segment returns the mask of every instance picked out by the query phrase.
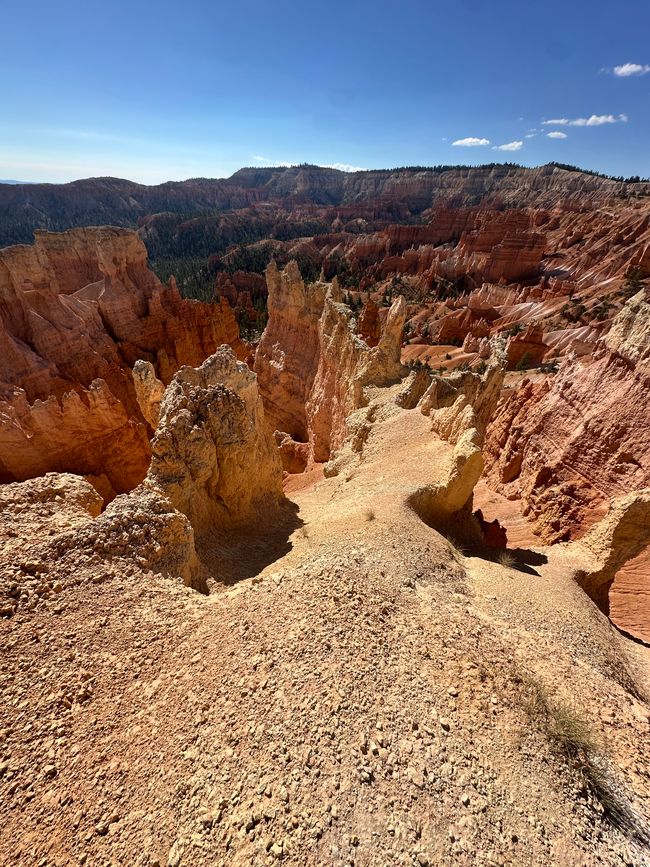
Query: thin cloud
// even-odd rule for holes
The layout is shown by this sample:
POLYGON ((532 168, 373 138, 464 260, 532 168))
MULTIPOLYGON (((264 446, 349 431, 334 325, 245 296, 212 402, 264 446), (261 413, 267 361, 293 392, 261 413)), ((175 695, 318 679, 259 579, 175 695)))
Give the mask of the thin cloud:
POLYGON ((261 156, 253 156, 253 160, 262 164, 266 167, 290 167, 296 164, 286 161, 279 161, 268 158, 261 156))
POLYGON ((558 131, 553 131, 546 134, 548 138, 553 139, 566 139, 569 137, 564 132, 558 131))
POLYGON ((486 146, 490 144, 489 140, 485 138, 469 137, 453 141, 451 146, 470 147, 486 146))
POLYGON ((571 126, 584 127, 599 126, 607 124, 624 123, 628 121, 627 115, 623 114, 616 115, 608 114, 606 115, 592 115, 588 118, 577 118, 573 119, 563 118, 559 118, 542 121, 542 125, 549 126, 571 126))
POLYGON ((535 133, 529 133, 525 135, 526 140, 527 139, 531 139, 535 137, 536 137, 537 134, 535 133))
POLYGON ((650 72, 650 65, 646 64, 628 63, 624 63, 613 68, 613 74, 618 77, 627 77, 644 75, 650 72))
POLYGON ((523 146, 523 141, 513 141, 497 146, 493 146, 494 151, 495 150, 512 152, 515 151, 519 151, 523 146))

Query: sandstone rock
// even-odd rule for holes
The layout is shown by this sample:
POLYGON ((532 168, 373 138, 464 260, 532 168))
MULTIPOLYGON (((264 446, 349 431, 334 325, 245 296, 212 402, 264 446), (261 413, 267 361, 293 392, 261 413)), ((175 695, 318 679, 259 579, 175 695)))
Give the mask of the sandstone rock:
POLYGON ((455 374, 447 379, 434 376, 419 404, 420 412, 431 417, 431 429, 443 440, 453 446, 445 467, 444 481, 422 487, 410 499, 410 504, 424 521, 440 531, 471 542, 482 541, 480 525, 472 515, 472 502, 473 490, 483 471, 484 463, 482 451, 486 427, 498 400, 504 375, 504 369, 495 356, 482 375, 468 372, 455 374))
POLYGON ((605 512, 610 499, 647 486, 650 481, 650 453, 646 433, 650 381, 648 377, 648 359, 638 347, 644 345, 641 336, 648 328, 648 301, 636 296, 625 307, 614 322, 608 341, 593 361, 574 359, 565 361, 554 378, 534 384, 526 380, 503 401, 496 413, 487 438, 486 447, 489 482, 510 498, 522 498, 525 512, 530 514, 541 537, 550 542, 576 537, 605 512), (629 342, 616 336, 630 334, 629 342))
POLYGON ((268 303, 269 321, 258 346, 254 367, 270 428, 287 432, 295 441, 306 442, 308 438, 308 423, 305 406, 318 366, 319 340, 318 336, 319 322, 324 303, 325 285, 318 283, 305 286, 296 263, 291 261, 280 274, 273 260, 266 271, 268 291, 268 303))
POLYGON ((304 472, 307 467, 309 458, 309 444, 297 442, 291 438, 288 434, 280 431, 275 431, 274 436, 279 451, 283 469, 288 473, 292 474, 304 472))
POLYGON ((379 314, 379 309, 376 304, 372 299, 368 299, 364 305, 359 317, 358 328, 358 334, 366 343, 370 347, 376 346, 379 341, 381 334, 381 328, 379 314))
MULTIPOLYGON (((609 613, 609 590, 616 574, 624 564, 638 556, 650 543, 650 487, 614 501, 606 517, 592 527, 587 534, 578 541, 567 546, 570 551, 575 550, 581 561, 587 564, 578 573, 577 580, 605 613, 609 613)), ((647 612, 647 622, 650 623, 650 612, 647 612)))
POLYGON ((7 421, 0 436, 0 480, 8 481, 25 479, 53 469, 107 477, 114 492, 127 491, 144 478, 150 455, 146 430, 129 368, 140 358, 156 365, 159 378, 168 383, 181 364, 199 364, 222 343, 227 342, 243 357, 246 349, 239 338, 236 322, 225 300, 217 306, 182 299, 173 280, 165 287, 146 266, 146 250, 136 233, 124 229, 88 228, 61 233, 38 232, 34 246, 9 247, 0 251, 0 341, 4 362, 0 378, 0 398, 7 421))
POLYGON ((342 292, 335 279, 331 285, 315 283, 305 287, 296 264, 292 262, 280 273, 273 262, 267 270, 269 297, 269 321, 258 348, 255 365, 266 414, 272 426, 297 442, 308 442, 310 459, 320 462, 328 460, 332 452, 342 444, 347 434, 346 421, 349 414, 365 404, 365 387, 372 385, 386 385, 399 379, 406 372, 400 361, 401 345, 407 305, 401 297, 394 302, 382 323, 377 345, 372 348, 355 333, 355 320, 349 307, 342 303, 342 292))
POLYGON ((483 539, 485 543, 488 547, 501 548, 506 548, 508 540, 506 531, 501 525, 497 518, 492 521, 486 521, 481 510, 482 509, 478 509, 473 513, 479 524, 483 539))
POLYGON ((369 386, 385 386, 398 381, 406 372, 400 361, 402 337, 406 315, 406 303, 401 295, 391 305, 378 345, 370 349, 354 332, 352 313, 347 306, 334 300, 330 292, 326 298, 319 328, 319 358, 318 367, 306 408, 309 424, 311 452, 315 461, 325 461, 343 444, 347 435, 346 419, 355 410, 366 404, 365 388, 369 386))
MULTIPOLYGON (((647 435, 647 418, 650 401, 650 357, 648 353, 649 303, 643 292, 628 300, 593 359, 565 359, 556 377, 535 384, 526 380, 506 397, 496 412, 486 440, 487 481, 510 499, 520 499, 524 513, 533 521, 533 529, 547 543, 578 538, 607 513, 610 502, 650 485, 650 446, 647 435)), ((648 598, 626 593, 623 583, 620 587, 616 619, 624 629, 625 609, 638 603, 646 608, 648 598)), ((601 591, 600 602, 604 608, 606 589, 601 591)), ((629 621, 639 622, 636 613, 629 621)))
POLYGON ((238 361, 230 348, 224 345, 198 368, 182 367, 167 388, 161 405, 159 424, 152 442, 152 458, 145 484, 162 492, 177 510, 187 516, 198 537, 223 532, 252 520, 257 511, 275 506, 282 496, 280 460, 266 423, 255 374, 243 363, 238 361))
POLYGON ((144 478, 149 463, 150 449, 145 424, 130 417, 125 406, 114 394, 104 380, 96 380, 85 389, 69 391, 59 398, 54 395, 43 401, 37 400, 30 404, 24 391, 17 388, 0 403, 0 482, 25 479, 51 471, 65 472, 72 468, 79 474, 106 479, 102 492, 108 500, 117 493, 130 490, 144 478))
POLYGON ((543 329, 538 325, 529 327, 519 334, 510 338, 507 344, 507 369, 525 369, 529 367, 538 367, 550 347, 544 341, 543 329))
POLYGON ((149 361, 137 360, 133 368, 133 376, 137 400, 143 415, 150 427, 155 430, 158 424, 160 412, 160 406, 166 386, 156 377, 154 366, 149 361))

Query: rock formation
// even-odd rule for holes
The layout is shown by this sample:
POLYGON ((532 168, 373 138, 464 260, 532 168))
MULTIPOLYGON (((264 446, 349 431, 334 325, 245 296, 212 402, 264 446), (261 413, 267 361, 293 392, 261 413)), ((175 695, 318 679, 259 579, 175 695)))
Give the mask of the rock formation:
MULTIPOLYGON (((627 495, 613 502, 606 517, 591 528, 578 542, 572 543, 566 547, 576 550, 581 561, 585 564, 578 572, 577 579, 583 588, 605 613, 609 614, 609 591, 617 573, 626 563, 639 555, 650 543, 650 488, 627 495)), ((644 640, 650 639, 650 610, 644 610, 644 640)))
POLYGON ((268 291, 268 324, 259 342, 254 366, 269 423, 273 429, 283 431, 300 443, 308 440, 308 422, 306 414, 306 405, 318 365, 319 343, 319 321, 322 313, 326 288, 324 284, 316 283, 305 286, 296 263, 291 261, 280 274, 273 260, 266 271, 268 291))
POLYGON ((550 347, 543 341, 543 331, 541 327, 531 325, 521 333, 509 339, 507 346, 507 369, 526 369, 530 367, 538 367, 550 347))
MULTIPOLYGON (((164 286, 147 267, 145 247, 134 232, 108 228, 88 228, 61 233, 38 232, 34 246, 11 247, 0 251, 0 346, 4 360, 0 381, 0 406, 5 421, 0 432, 0 481, 23 480, 51 469, 105 477, 102 490, 108 497, 128 490, 143 479, 149 461, 148 430, 138 402, 130 368, 140 358, 154 365, 162 383, 168 383, 181 364, 198 365, 222 343, 229 343, 242 358, 246 351, 227 303, 207 305, 182 299, 174 282, 164 286)), ((147 420, 152 430, 154 416, 147 420)))
POLYGON ((448 458, 447 476, 443 482, 421 488, 411 499, 411 504, 425 521, 445 533, 451 532, 456 539, 473 542, 479 540, 484 527, 472 518, 473 491, 484 469, 483 447, 486 428, 499 399, 504 373, 503 367, 495 355, 482 375, 471 373, 456 373, 446 379, 434 376, 418 405, 420 411, 431 418, 431 431, 454 448, 448 458))
POLYGON ((384 322, 380 339, 376 346, 371 348, 354 333, 352 311, 336 297, 336 293, 329 290, 320 323, 318 367, 306 408, 310 424, 310 437, 311 451, 315 461, 326 461, 344 442, 348 433, 346 420, 351 413, 367 403, 365 389, 369 386, 385 386, 398 381, 406 372, 400 361, 402 337, 406 315, 406 303, 401 295, 394 301, 384 322))
POLYGON ((371 347, 358 335, 352 310, 342 302, 342 293, 336 281, 329 285, 318 282, 305 286, 296 263, 292 262, 280 273, 273 262, 267 270, 269 298, 269 321, 258 347, 255 364, 260 390, 269 422, 280 435, 284 454, 294 454, 284 434, 299 443, 309 443, 309 457, 316 462, 326 462, 347 436, 346 418, 365 403, 365 388, 372 385, 382 386, 398 380, 406 372, 399 360, 407 305, 401 297, 394 302, 383 321, 376 345, 371 347))
MULTIPOLYGON (((565 359, 555 377, 534 383, 526 380, 503 399, 491 424, 486 443, 487 479, 492 486, 510 499, 520 500, 524 515, 528 516, 536 533, 547 543, 578 538, 607 513, 610 502, 650 486, 650 444, 647 433, 650 398, 650 303, 644 290, 628 300, 592 358, 565 359)), ((624 584, 615 579, 610 592, 622 594, 616 607, 617 625, 634 633, 629 623, 636 621, 635 606, 649 607, 650 595, 626 594, 624 584)))
POLYGON ((490 482, 508 497, 522 499, 525 512, 535 520, 537 531, 543 539, 551 542, 573 537, 604 513, 609 500, 646 486, 650 481, 650 451, 646 433, 649 392, 647 337, 650 305, 642 292, 630 300, 614 322, 610 335, 592 360, 576 359, 564 361, 555 377, 535 383, 526 380, 505 398, 495 415, 486 444, 490 482))
POLYGON ((266 423, 255 374, 242 362, 238 362, 231 348, 223 346, 198 368, 182 367, 167 388, 161 405, 159 424, 152 442, 152 460, 144 485, 162 491, 177 510, 186 515, 199 539, 213 538, 253 521, 256 514, 271 513, 282 497, 280 460, 266 423))
POLYGON ((133 368, 133 374, 136 397, 143 416, 152 429, 157 429, 160 413, 160 407, 165 390, 164 384, 156 376, 155 369, 151 362, 138 359, 133 368))
POLYGON ((8 527, 13 520, 21 529, 12 529, 10 537, 25 538, 34 511, 43 525, 43 503, 54 519, 37 540, 39 562, 56 564, 57 576, 68 562, 75 562, 80 569, 102 558, 112 570, 136 567, 180 579, 187 585, 205 593, 208 575, 218 580, 220 551, 232 533, 257 525, 263 514, 269 528, 284 500, 281 487, 282 473, 279 457, 267 427, 255 376, 245 364, 237 360, 231 347, 223 346, 198 368, 181 367, 166 390, 160 406, 160 418, 152 444, 152 459, 145 480, 131 491, 116 497, 98 518, 102 499, 94 488, 78 476, 50 473, 36 480, 0 486, 0 512, 6 511, 8 527), (59 510, 62 516, 60 524, 55 523, 59 510))

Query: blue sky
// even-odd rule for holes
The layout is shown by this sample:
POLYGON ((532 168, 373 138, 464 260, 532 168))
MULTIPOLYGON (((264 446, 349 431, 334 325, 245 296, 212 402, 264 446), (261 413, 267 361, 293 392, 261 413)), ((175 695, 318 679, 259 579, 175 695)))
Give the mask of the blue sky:
POLYGON ((450 2, 359 0, 321 2, 190 0, 111 0, 33 0, 7 3, 0 14, 5 37, 0 55, 0 177, 59 182, 87 176, 112 175, 148 183, 199 176, 224 177, 244 165, 303 162, 373 168, 415 164, 479 163, 510 160, 533 166, 555 160, 614 174, 650 176, 650 5, 649 0, 513 2, 509 0, 454 0, 450 2))

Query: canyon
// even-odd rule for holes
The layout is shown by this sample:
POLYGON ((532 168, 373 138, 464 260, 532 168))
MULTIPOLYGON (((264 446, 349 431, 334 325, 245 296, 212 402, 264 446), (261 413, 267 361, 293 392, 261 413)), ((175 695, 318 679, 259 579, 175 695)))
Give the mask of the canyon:
POLYGON ((57 218, 42 186, 0 188, 0 214, 28 212, 62 232, 37 230, 34 243, 0 248, 0 630, 2 863, 186 865, 241 864, 644 864, 650 854, 650 287, 650 190, 641 182, 626 183, 552 166, 531 170, 503 167, 347 173, 313 167, 241 171, 227 181, 192 181, 149 188, 105 178, 56 189, 57 218), (192 238, 211 220, 263 235, 204 250, 210 300, 194 300, 171 275, 165 283, 150 269, 147 254, 163 224, 176 233, 190 197, 198 214, 192 238), (69 227, 105 214, 128 227, 69 227), (284 239, 263 222, 281 215, 284 239))

